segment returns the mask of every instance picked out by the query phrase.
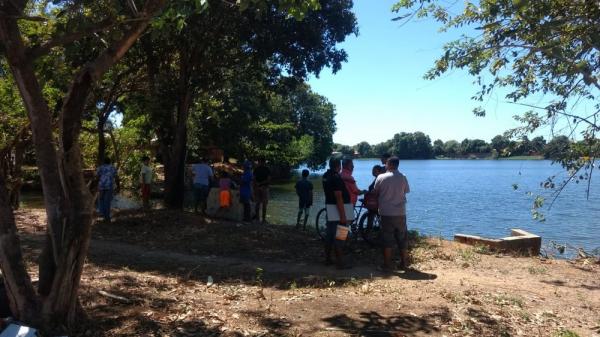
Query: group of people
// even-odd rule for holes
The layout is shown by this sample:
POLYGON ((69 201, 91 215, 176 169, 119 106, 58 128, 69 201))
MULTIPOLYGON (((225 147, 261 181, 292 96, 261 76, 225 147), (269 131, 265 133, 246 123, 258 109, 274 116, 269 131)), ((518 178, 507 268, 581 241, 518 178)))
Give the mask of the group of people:
MULTIPOLYGON (((359 189, 353 175, 354 164, 352 159, 341 160, 334 157, 329 160, 329 168, 322 178, 322 182, 327 210, 327 230, 325 244, 325 264, 334 264, 339 268, 351 267, 343 259, 341 245, 344 240, 343 236, 337 235, 341 227, 347 227, 353 220, 353 208, 357 201, 359 195, 368 194, 375 204, 369 214, 369 226, 377 212, 381 219, 381 240, 383 247, 383 263, 381 267, 385 272, 393 269, 392 260, 393 246, 397 245, 401 253, 401 268, 408 267, 406 212, 406 194, 411 191, 406 176, 399 172, 399 158, 386 155, 381 158, 382 166, 376 165, 371 169, 375 179, 366 191, 359 189)), ((244 161, 243 172, 239 179, 239 200, 243 207, 243 221, 259 220, 266 224, 266 219, 271 173, 264 159, 260 158, 254 170, 252 161, 244 161), (251 213, 251 201, 255 201, 254 218, 251 213)), ((219 190, 219 203, 221 207, 229 207, 232 201, 230 189, 238 187, 226 172, 222 172, 217 179, 211 166, 202 158, 198 163, 191 165, 191 174, 193 182, 194 211, 206 214, 207 200, 211 186, 215 185, 219 190)), ((98 211, 106 221, 110 221, 110 206, 114 191, 118 184, 117 170, 111 163, 110 158, 105 158, 104 162, 96 171, 98 182, 98 211)), ((306 227, 313 201, 313 184, 308 180, 309 170, 302 170, 302 177, 294 186, 299 199, 299 209, 296 221, 296 227, 306 227)), ((143 156, 139 177, 139 181, 143 207, 148 209, 153 175, 149 157, 143 156)))
MULTIPOLYGON (((248 222, 260 219, 262 223, 266 223, 267 211, 267 206, 269 198, 269 186, 271 182, 271 173, 264 158, 259 158, 257 166, 252 170, 253 164, 249 161, 245 161, 243 165, 243 173, 239 180, 240 203, 244 205, 243 220, 248 222), (251 216, 251 201, 255 201, 255 208, 254 217, 251 216)), ((214 185, 219 188, 219 206, 224 209, 232 205, 231 189, 239 187, 226 171, 221 172, 217 178, 212 168, 202 157, 199 162, 191 166, 192 187, 194 199, 194 211, 206 214, 208 196, 211 188, 214 185)), ((111 216, 111 202, 115 193, 119 188, 119 182, 117 170, 109 157, 105 157, 103 164, 96 169, 96 176, 98 183, 98 189, 97 210, 104 220, 110 222, 111 216)), ((150 209, 150 197, 154 174, 148 156, 143 156, 138 179, 143 209, 150 209)))
MULTIPOLYGON (((120 187, 119 178, 117 170, 109 157, 105 157, 102 164, 96 169, 96 177, 98 184, 98 190, 97 209, 99 213, 105 221, 110 222, 111 218, 111 203, 115 192, 118 192, 120 187)), ((150 158, 147 156, 142 156, 141 161, 142 162, 138 178, 143 208, 150 208, 150 200, 151 188, 154 177, 154 173, 150 164, 150 158)))
POLYGON ((401 254, 400 267, 404 269, 409 267, 408 245, 408 235, 406 223, 406 194, 411 191, 406 176, 399 172, 399 158, 383 155, 382 160, 383 167, 377 165, 373 169, 373 174, 375 178, 368 191, 359 189, 352 175, 353 167, 352 159, 346 159, 342 162, 337 158, 330 158, 329 163, 329 168, 323 176, 322 180, 327 211, 327 229, 325 243, 325 263, 329 265, 334 264, 342 270, 351 266, 343 260, 342 247, 345 236, 336 234, 351 223, 353 218, 353 207, 360 194, 371 193, 376 201, 376 209, 381 219, 381 241, 383 248, 383 261, 382 270, 388 272, 394 270, 392 262, 393 248, 397 244, 401 254))
MULTIPOLYGON (((269 188, 271 181, 271 171, 266 165, 265 158, 259 158, 257 166, 252 170, 253 164, 248 160, 243 163, 243 172, 239 180, 239 202, 243 205, 243 221, 247 222, 260 219, 262 223, 266 223, 267 210, 267 206, 269 198, 269 188), (254 217, 252 217, 251 210, 251 203, 252 199, 255 203, 255 208, 254 217)), ((199 213, 206 214, 208 196, 212 184, 216 179, 219 190, 219 204, 221 208, 226 208, 230 206, 232 201, 230 189, 238 187, 238 186, 230 177, 228 173, 223 171, 217 179, 213 170, 203 158, 199 163, 191 165, 191 173, 193 182, 194 204, 194 212, 199 213)))

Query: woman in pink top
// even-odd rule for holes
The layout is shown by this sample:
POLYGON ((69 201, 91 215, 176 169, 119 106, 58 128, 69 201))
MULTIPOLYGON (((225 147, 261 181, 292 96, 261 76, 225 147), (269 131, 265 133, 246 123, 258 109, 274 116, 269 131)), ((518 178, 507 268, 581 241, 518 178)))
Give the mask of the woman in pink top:
POLYGON ((359 189, 357 185, 355 180, 352 175, 354 167, 352 159, 344 159, 342 163, 342 170, 341 177, 345 185, 348 192, 349 192, 352 205, 356 204, 358 196, 364 194, 366 191, 359 189))

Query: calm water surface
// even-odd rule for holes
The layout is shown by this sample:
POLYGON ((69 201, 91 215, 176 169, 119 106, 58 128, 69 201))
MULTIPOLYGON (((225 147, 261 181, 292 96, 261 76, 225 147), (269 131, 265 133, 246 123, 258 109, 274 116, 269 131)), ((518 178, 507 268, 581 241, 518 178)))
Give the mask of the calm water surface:
MULTIPOLYGON (((520 161, 512 160, 425 160, 413 161, 407 160, 400 163, 400 169, 408 178, 411 189, 408 199, 407 210, 409 227, 430 235, 439 235, 451 239, 455 233, 460 233, 496 237, 509 236, 511 228, 521 228, 542 236, 545 242, 556 241, 591 250, 600 246, 600 175, 592 180, 590 196, 586 199, 587 184, 569 184, 562 192, 552 207, 548 209, 553 193, 540 187, 540 182, 553 175, 564 176, 564 170, 558 165, 551 165, 551 161, 529 160, 520 161), (546 197, 546 206, 541 210, 547 219, 544 223, 532 219, 531 210, 535 194, 546 197), (515 191, 513 184, 519 186, 515 191)), ((294 182, 273 186, 269 212, 271 222, 294 224, 297 210, 297 198, 294 191, 294 182)), ((366 189, 373 179, 371 169, 379 160, 355 160, 354 176, 360 189, 366 189)), ((323 207, 324 200, 321 183, 322 171, 312 173, 310 179, 315 187, 315 202, 309 222, 313 225, 316 212, 323 207)))

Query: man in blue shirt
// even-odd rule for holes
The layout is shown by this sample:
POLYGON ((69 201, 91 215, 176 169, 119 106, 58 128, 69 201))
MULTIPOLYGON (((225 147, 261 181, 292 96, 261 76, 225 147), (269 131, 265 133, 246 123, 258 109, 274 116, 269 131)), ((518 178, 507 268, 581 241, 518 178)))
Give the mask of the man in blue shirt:
POLYGON ((111 164, 111 160, 108 156, 104 160, 104 164, 97 168, 96 174, 98 178, 98 188, 99 192, 98 199, 98 208, 100 213, 105 220, 110 222, 111 216, 111 202, 113 195, 113 191, 115 183, 115 179, 117 179, 117 171, 115 167, 111 164))
POLYGON ((200 162, 192 165, 193 186, 194 198, 194 210, 197 214, 199 204, 203 215, 205 215, 207 206, 207 200, 210 188, 210 182, 214 175, 212 169, 206 162, 204 158, 200 158, 200 162))

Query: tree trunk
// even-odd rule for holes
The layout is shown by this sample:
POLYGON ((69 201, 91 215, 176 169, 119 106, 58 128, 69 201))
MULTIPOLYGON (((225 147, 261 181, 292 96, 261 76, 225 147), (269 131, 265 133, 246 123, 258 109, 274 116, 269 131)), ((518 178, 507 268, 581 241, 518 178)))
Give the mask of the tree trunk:
POLYGON ((100 117, 97 124, 98 144, 97 164, 98 166, 103 164, 106 157, 106 141, 104 129, 105 129, 105 124, 106 120, 105 120, 101 117, 100 117))
MULTIPOLYGON (((61 208, 63 192, 61 185, 54 137, 52 133, 50 114, 32 65, 25 55, 25 48, 15 19, 7 18, 0 18, 0 30, 1 38, 5 45, 7 59, 17 86, 20 92, 27 111, 31 129, 33 142, 36 153, 36 159, 43 189, 44 202, 46 207, 47 221, 49 237, 48 246, 43 249, 41 260, 55 262, 62 239, 62 215, 61 208)), ((39 275, 40 279, 39 287, 44 288, 46 280, 52 279, 53 266, 46 264, 40 264, 39 275)))
POLYGON ((113 131, 109 129, 108 131, 109 137, 110 137, 114 153, 114 162, 117 169, 118 171, 122 165, 120 149, 116 138, 113 131))
POLYGON ((170 147, 164 147, 165 171, 165 204, 168 208, 179 209, 183 208, 185 183, 185 163, 187 148, 187 125, 189 112, 193 98, 193 90, 189 82, 189 63, 184 55, 187 53, 185 51, 180 53, 179 68, 179 92, 174 129, 170 131, 173 132, 173 141, 170 147))
POLYGON ((166 207, 174 209, 183 209, 185 184, 185 164, 187 145, 187 118, 189 113, 191 94, 186 94, 178 108, 178 116, 176 129, 174 137, 173 144, 169 147, 163 147, 163 152, 165 175, 165 181, 164 198, 166 207))
POLYGON ((22 1, 0 2, 0 37, 5 55, 27 111, 30 122, 38 167, 41 179, 48 222, 47 245, 41 255, 40 264, 39 296, 36 295, 24 265, 13 215, 5 190, 4 181, 0 181, 0 263, 12 309, 18 319, 48 332, 64 331, 65 327, 73 327, 80 312, 77 296, 82 271, 89 243, 93 218, 92 198, 83 178, 80 147, 78 142, 84 105, 93 84, 113 65, 118 61, 139 37, 147 26, 152 15, 165 5, 165 0, 149 0, 132 28, 123 33, 123 37, 112 44, 92 62, 86 64, 73 82, 63 104, 60 116, 59 153, 55 143, 49 110, 34 70, 32 60, 28 57, 16 19, 22 15, 25 5, 22 1))
POLYGON ((4 282, 12 314, 24 321, 30 322, 39 323, 38 312, 39 304, 35 292, 23 261, 20 243, 17 232, 15 221, 5 185, 4 175, 0 174, 0 266, 3 273, 4 282))

